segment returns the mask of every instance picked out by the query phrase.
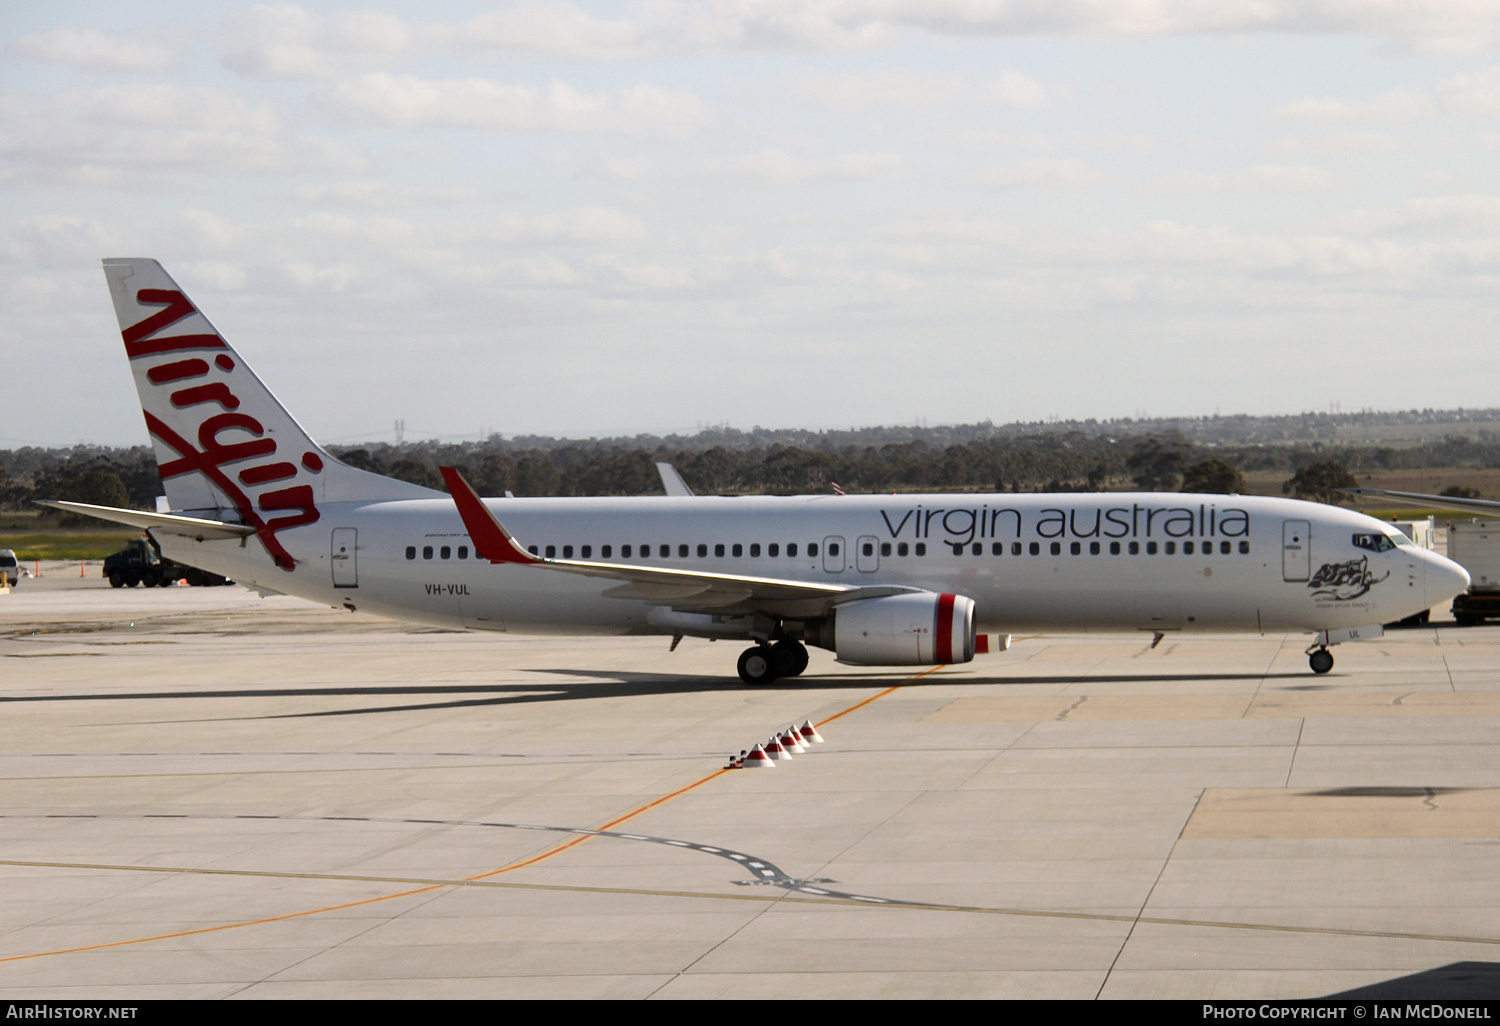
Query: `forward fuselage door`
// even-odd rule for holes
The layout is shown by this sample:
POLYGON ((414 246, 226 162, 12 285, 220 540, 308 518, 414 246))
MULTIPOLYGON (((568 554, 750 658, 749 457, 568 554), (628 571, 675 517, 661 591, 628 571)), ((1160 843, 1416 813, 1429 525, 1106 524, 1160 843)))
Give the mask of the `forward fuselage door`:
POLYGON ((857 539, 856 546, 856 566, 859 571, 868 573, 877 571, 879 567, 879 539, 875 536, 862 536, 857 539))
POLYGON ((826 572, 835 573, 843 572, 846 565, 846 557, 844 551, 844 538, 840 536, 828 536, 823 541, 823 565, 826 572))
POLYGON ((336 528, 332 530, 331 547, 332 586, 352 588, 358 586, 357 571, 357 530, 353 528, 336 528))
POLYGON ((1289 520, 1283 523, 1283 575, 1285 581, 1307 581, 1310 577, 1310 525, 1309 521, 1289 520))

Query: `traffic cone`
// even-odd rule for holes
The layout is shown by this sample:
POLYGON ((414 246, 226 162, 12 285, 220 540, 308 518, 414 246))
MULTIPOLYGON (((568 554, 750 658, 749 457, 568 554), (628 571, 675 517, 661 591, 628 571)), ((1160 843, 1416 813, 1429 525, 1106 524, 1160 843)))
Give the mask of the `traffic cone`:
POLYGON ((765 744, 765 751, 770 758, 777 761, 790 760, 792 756, 781 743, 779 737, 773 736, 773 738, 765 744))
POLYGON ((817 731, 809 719, 804 724, 799 731, 804 743, 824 743, 824 739, 817 731))
POLYGON ((778 738, 782 744, 790 753, 801 754, 805 753, 807 749, 800 743, 800 738, 795 727, 791 727, 778 738))
POLYGON ((775 764, 762 746, 757 744, 744 759, 743 768, 775 768, 775 764))

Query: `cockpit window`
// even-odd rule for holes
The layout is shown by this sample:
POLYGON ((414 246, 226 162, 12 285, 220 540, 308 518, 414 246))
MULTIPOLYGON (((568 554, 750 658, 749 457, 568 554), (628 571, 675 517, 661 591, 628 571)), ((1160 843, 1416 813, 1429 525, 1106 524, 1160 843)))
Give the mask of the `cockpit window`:
POLYGON ((1396 547, 1397 542, 1390 537, 1382 533, 1355 533, 1352 538, 1353 544, 1357 547, 1376 552, 1386 551, 1396 547))

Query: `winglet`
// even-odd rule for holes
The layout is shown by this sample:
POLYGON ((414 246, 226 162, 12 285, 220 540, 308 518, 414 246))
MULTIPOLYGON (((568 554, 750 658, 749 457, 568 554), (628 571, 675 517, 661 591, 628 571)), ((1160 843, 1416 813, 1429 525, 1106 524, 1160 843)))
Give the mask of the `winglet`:
POLYGON ((494 564, 513 563, 534 564, 543 562, 525 550, 484 505, 475 491, 455 468, 444 466, 440 470, 478 554, 494 564))

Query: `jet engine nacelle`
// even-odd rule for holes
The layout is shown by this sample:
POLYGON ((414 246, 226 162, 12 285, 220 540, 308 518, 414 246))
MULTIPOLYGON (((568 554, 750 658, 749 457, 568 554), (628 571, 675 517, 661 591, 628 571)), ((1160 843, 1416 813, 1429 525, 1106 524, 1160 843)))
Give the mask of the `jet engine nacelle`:
POLYGON ((969 662, 975 653, 974 602, 961 595, 919 592, 848 602, 837 607, 834 623, 834 649, 839 662, 862 665, 925 665, 969 662))

